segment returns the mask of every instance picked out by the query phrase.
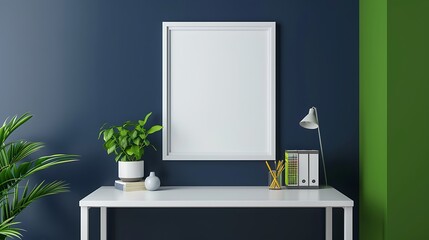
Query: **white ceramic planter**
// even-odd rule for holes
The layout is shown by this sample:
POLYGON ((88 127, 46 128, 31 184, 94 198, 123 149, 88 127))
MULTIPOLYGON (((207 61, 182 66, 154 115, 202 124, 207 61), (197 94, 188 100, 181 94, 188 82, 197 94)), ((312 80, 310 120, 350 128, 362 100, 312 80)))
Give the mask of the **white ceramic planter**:
POLYGON ((118 164, 118 175, 121 180, 125 182, 131 182, 138 181, 142 180, 142 179, 144 175, 144 161, 119 161, 118 164))

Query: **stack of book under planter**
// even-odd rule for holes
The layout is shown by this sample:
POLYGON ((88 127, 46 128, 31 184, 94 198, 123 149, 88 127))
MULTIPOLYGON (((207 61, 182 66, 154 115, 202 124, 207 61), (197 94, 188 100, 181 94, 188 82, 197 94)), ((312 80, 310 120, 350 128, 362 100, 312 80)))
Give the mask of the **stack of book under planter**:
POLYGON ((128 192, 131 191, 139 191, 146 190, 145 186, 145 182, 142 180, 143 181, 131 182, 126 182, 119 180, 115 180, 115 185, 114 183, 115 188, 119 190, 128 192))

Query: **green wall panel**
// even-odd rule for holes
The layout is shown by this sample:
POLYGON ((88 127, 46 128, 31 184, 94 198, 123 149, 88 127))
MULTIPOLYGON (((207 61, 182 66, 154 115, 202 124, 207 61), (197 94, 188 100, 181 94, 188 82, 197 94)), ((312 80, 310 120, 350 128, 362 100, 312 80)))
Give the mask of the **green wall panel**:
POLYGON ((389 0, 388 5, 388 210, 387 233, 388 239, 396 240, 411 239, 429 239, 428 223, 429 211, 429 156, 428 152, 429 144, 429 129, 427 125, 429 117, 429 34, 429 0, 389 0))
POLYGON ((405 240, 409 239, 418 240, 429 239, 429 232, 427 228, 429 187, 429 156, 427 152, 429 131, 426 125, 429 114, 428 106, 429 82, 429 0, 360 0, 360 173, 360 240, 405 240))
POLYGON ((359 88, 360 108, 360 196, 359 231, 360 239, 365 240, 379 240, 384 239, 387 208, 387 0, 360 0, 360 90, 359 88))

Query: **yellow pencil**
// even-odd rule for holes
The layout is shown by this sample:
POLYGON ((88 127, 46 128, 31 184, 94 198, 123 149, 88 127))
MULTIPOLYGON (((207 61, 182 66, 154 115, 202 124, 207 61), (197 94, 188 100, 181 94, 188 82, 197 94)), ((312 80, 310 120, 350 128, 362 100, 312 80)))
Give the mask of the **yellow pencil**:
MULTIPOLYGON (((277 179, 278 181, 279 173, 276 169, 276 171, 273 171, 273 173, 275 177, 275 179, 277 179)), ((275 185, 280 186, 276 184, 275 183, 274 179, 273 179, 270 185, 270 188, 274 188, 277 187, 273 185, 275 185)))
POLYGON ((285 167, 283 165, 281 169, 280 169, 278 174, 280 174, 284 171, 285 167))
POLYGON ((277 186, 280 187, 280 185, 277 180, 275 175, 274 175, 270 166, 266 160, 265 162, 268 168, 270 173, 274 180, 277 186))
POLYGON ((279 169, 281 162, 279 161, 276 166, 276 171, 279 169))
POLYGON ((284 164, 283 165, 283 160, 280 160, 276 170, 278 171, 278 170, 282 168, 284 164))

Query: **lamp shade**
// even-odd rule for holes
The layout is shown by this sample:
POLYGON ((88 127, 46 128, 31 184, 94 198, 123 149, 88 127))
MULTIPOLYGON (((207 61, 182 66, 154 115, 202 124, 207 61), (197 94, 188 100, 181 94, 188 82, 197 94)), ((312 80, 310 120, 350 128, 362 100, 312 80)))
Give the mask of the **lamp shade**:
POLYGON ((315 110, 315 108, 313 107, 309 109, 309 113, 300 121, 300 126, 307 129, 317 129, 319 125, 315 110))

